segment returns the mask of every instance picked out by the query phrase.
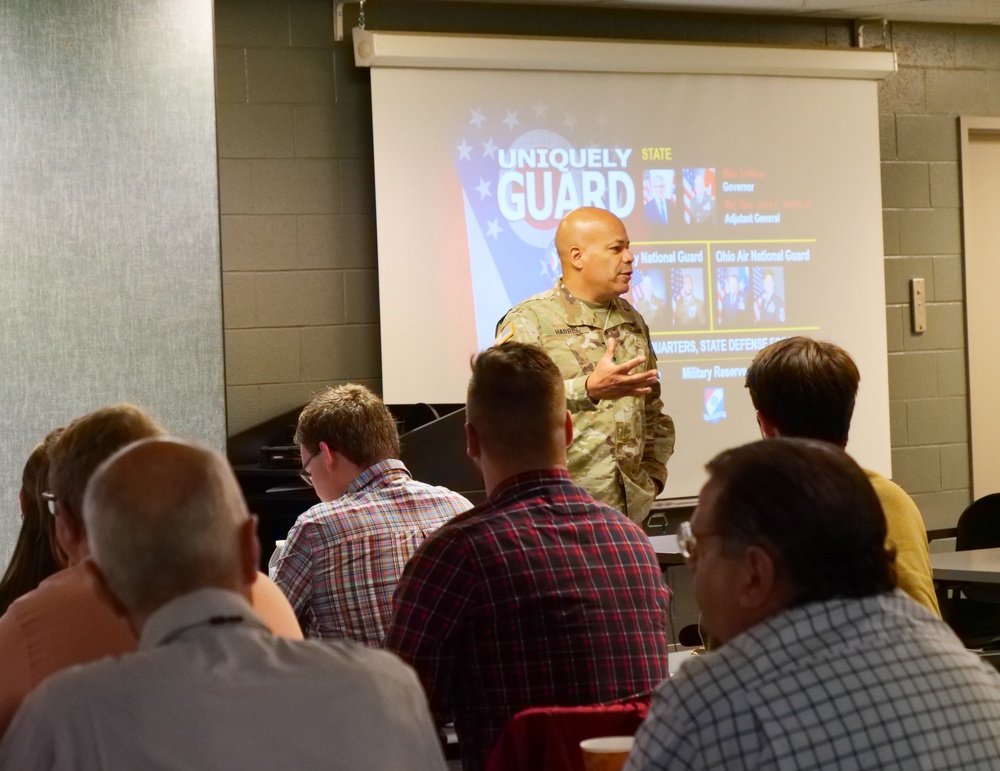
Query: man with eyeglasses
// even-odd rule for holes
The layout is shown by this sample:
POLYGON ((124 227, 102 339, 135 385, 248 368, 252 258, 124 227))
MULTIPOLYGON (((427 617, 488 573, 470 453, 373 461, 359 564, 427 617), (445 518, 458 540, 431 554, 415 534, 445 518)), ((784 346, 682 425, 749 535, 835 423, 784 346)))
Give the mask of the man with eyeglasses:
POLYGON ((65 671, 43 683, 25 702, 0 745, 0 768, 37 771, 48 769, 305 769, 340 768, 362 771, 445 771, 446 767, 424 696, 414 673, 393 655, 347 642, 292 641, 275 638, 249 603, 259 558, 255 519, 249 515, 237 482, 224 457, 206 448, 173 439, 153 438, 130 445, 101 466, 87 489, 83 507, 97 578, 140 634, 140 651, 65 671))
POLYGON ((369 645, 380 646, 392 615, 392 592, 410 555, 428 535, 459 513, 471 508, 471 502, 454 492, 415 481, 399 458, 399 435, 393 417, 381 399, 362 385, 347 384, 327 389, 315 396, 299 417, 295 440, 300 447, 304 480, 315 488, 321 502, 300 516, 290 532, 276 566, 275 581, 285 593, 308 636, 351 639, 369 645))
POLYGON ((686 769, 795 769, 799 771, 882 768, 995 769, 1000 752, 1000 675, 963 646, 945 623, 896 588, 892 549, 886 547, 886 524, 877 495, 863 470, 838 446, 814 440, 773 438, 724 452, 708 463, 709 479, 701 491, 692 521, 682 528, 681 547, 687 557, 704 631, 719 647, 685 662, 680 671, 656 689, 648 718, 639 731, 626 771, 682 771, 686 769))
MULTIPOLYGON (((55 535, 68 560, 68 567, 52 575, 32 591, 13 602, 0 621, 0 735, 25 697, 48 676, 74 665, 135 650, 139 640, 125 618, 117 613, 96 583, 89 564, 90 546, 81 508, 87 483, 99 465, 116 451, 139 439, 161 436, 165 433, 153 418, 132 404, 106 406, 80 417, 68 425, 51 449, 48 479, 49 489, 44 496, 55 519, 55 535)), ((294 614, 278 588, 262 573, 251 587, 254 609, 275 633, 288 637, 302 637, 294 614)))

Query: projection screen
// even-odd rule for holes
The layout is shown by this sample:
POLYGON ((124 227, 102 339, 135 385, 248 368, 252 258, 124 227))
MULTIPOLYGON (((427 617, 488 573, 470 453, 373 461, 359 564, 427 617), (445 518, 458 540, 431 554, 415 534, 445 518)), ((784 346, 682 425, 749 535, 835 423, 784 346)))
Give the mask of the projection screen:
POLYGON ((383 384, 388 403, 463 402, 471 355, 493 344, 497 322, 513 304, 551 287, 561 271, 553 245, 554 228, 564 214, 584 204, 608 209, 625 221, 635 260, 629 300, 644 314, 658 360, 664 404, 677 425, 677 444, 664 497, 695 496, 704 478, 703 466, 717 451, 759 437, 753 408, 744 386, 745 368, 757 350, 775 340, 798 334, 836 341, 854 356, 863 375, 849 449, 864 466, 891 474, 876 81, 895 67, 890 53, 386 34, 355 31, 356 58, 372 75, 383 384))

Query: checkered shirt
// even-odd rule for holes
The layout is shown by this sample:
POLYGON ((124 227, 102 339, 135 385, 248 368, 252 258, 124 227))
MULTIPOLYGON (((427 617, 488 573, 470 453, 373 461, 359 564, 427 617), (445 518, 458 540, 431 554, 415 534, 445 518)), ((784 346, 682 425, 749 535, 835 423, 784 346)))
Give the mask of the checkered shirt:
POLYGON ((598 704, 648 691, 667 674, 665 630, 669 595, 649 540, 638 525, 573 484, 568 473, 554 470, 517 475, 503 484, 485 504, 451 521, 422 544, 406 567, 394 596, 395 614, 385 645, 416 668, 439 721, 454 717, 466 771, 482 769, 507 719, 530 706, 598 704))
POLYGON ((367 468, 348 487, 343 496, 331 502, 318 504, 299 517, 291 530, 276 569, 275 580, 289 600, 309 637, 346 638, 374 646, 381 645, 392 614, 392 592, 408 559, 423 540, 451 518, 472 506, 463 496, 441 487, 434 487, 413 480, 402 461, 386 460, 367 468))
POLYGON ((751 628, 711 654, 693 658, 657 690, 648 718, 641 728, 626 771, 653 769, 786 769, 793 771, 816 769, 1000 769, 1000 675, 965 649, 948 627, 901 591, 859 599, 838 599, 794 608, 751 628))

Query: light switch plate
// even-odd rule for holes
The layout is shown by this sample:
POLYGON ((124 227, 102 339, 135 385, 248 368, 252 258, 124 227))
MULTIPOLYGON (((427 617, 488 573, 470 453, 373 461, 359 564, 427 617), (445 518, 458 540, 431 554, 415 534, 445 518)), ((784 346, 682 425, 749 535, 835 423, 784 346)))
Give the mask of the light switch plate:
POLYGON ((912 278, 910 281, 910 299, 911 319, 912 329, 913 333, 918 334, 925 332, 927 324, 926 313, 926 299, 925 280, 922 278, 912 278))

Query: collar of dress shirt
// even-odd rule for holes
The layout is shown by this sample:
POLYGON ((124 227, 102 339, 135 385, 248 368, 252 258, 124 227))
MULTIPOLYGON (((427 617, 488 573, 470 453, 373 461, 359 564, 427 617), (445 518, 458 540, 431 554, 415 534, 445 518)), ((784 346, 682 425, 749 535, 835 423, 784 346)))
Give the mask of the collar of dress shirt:
POLYGON ((146 649, 155 647, 182 630, 204 624, 210 624, 214 618, 238 618, 266 628, 253 611, 248 601, 240 595, 231 591, 213 588, 206 588, 178 597, 164 605, 151 614, 144 625, 139 639, 139 649, 146 649))

